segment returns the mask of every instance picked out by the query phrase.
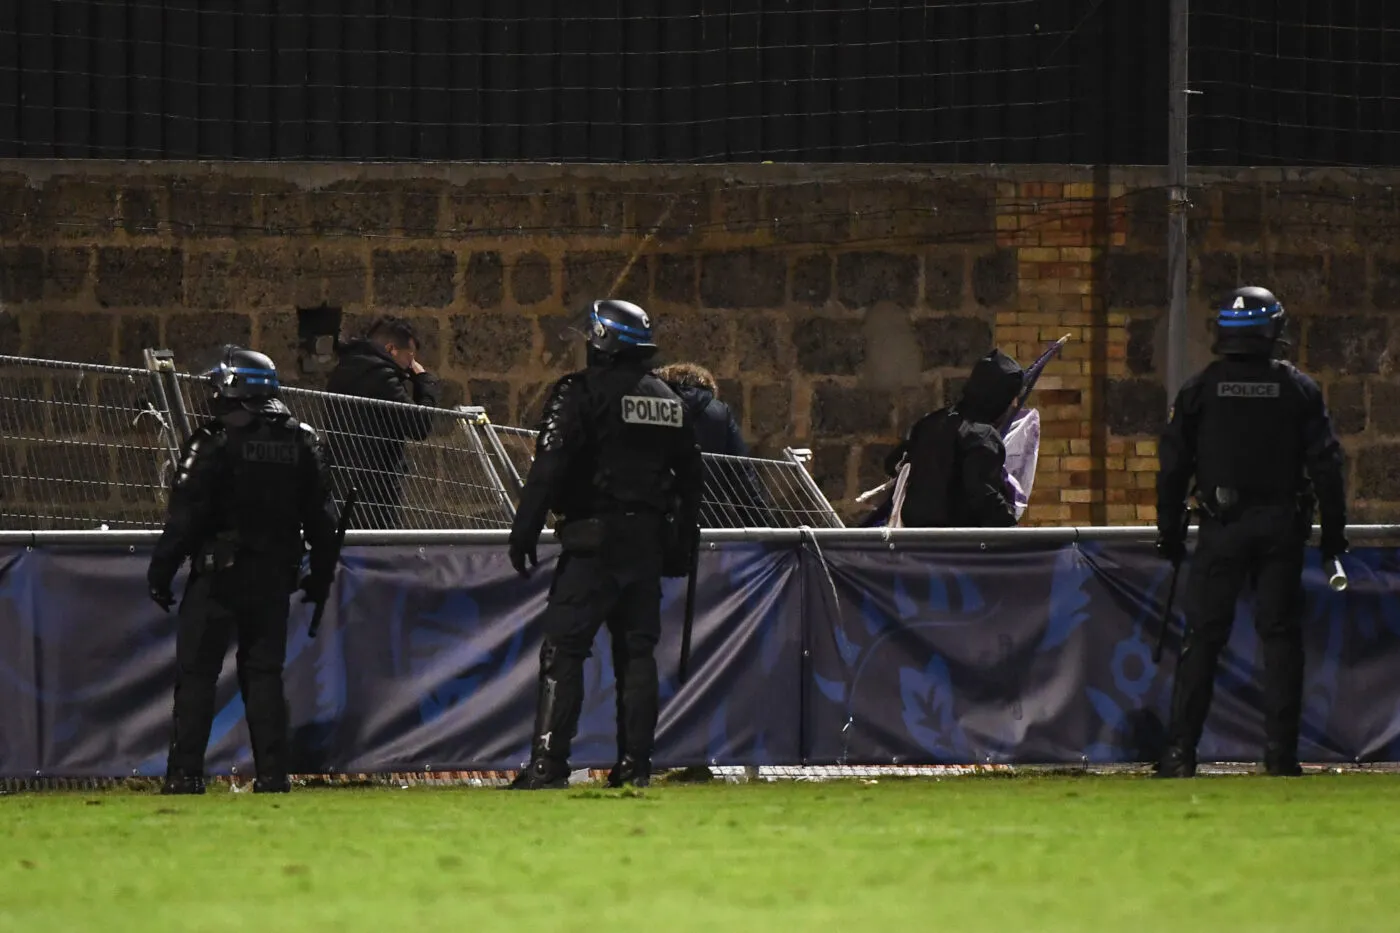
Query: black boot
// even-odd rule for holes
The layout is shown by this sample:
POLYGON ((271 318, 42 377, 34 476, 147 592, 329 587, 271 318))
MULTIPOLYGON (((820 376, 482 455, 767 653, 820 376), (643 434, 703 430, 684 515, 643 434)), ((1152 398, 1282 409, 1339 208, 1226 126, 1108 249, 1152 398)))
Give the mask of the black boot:
POLYGON ((582 660, 563 656, 547 637, 541 651, 541 671, 536 719, 529 765, 515 779, 509 787, 513 790, 567 789, 570 771, 568 758, 571 742, 581 709, 583 688, 582 660))
POLYGON ((651 762, 635 759, 630 756, 623 756, 610 772, 607 781, 608 787, 619 788, 627 784, 637 787, 647 787, 650 783, 651 762))
POLYGON ((1196 774, 1196 761, 1194 750, 1187 750, 1184 746, 1177 744, 1171 744, 1165 750, 1157 766, 1155 777, 1167 779, 1176 778, 1193 778, 1196 774))
POLYGON ((253 782, 253 793, 289 793, 291 789, 289 779, 283 775, 268 777, 259 777, 253 782))
POLYGON ((206 791, 205 783, 202 776, 179 773, 173 773, 166 776, 160 791, 161 795, 203 795, 206 791))
MULTIPOLYGON (((1269 745, 1265 751, 1264 768, 1266 775, 1278 777, 1295 777, 1300 776, 1304 773, 1294 750, 1290 751, 1286 747, 1269 745)), ((1297 748, 1295 742, 1292 748, 1297 748)))

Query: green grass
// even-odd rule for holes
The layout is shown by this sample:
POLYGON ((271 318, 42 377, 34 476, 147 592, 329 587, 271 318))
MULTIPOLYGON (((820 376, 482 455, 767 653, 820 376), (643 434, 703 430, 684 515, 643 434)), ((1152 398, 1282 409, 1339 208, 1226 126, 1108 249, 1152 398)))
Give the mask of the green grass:
POLYGON ((121 792, 32 794, 0 798, 0 931, 97 931, 323 931, 551 930, 909 931, 1310 931, 1392 931, 1400 929, 1400 776, 1345 774, 1278 780, 1233 776, 1164 783, 1135 777, 1019 778, 659 787, 641 793, 584 788, 559 793, 515 794, 479 789, 326 789, 273 797, 215 791, 205 798, 166 798, 121 792))

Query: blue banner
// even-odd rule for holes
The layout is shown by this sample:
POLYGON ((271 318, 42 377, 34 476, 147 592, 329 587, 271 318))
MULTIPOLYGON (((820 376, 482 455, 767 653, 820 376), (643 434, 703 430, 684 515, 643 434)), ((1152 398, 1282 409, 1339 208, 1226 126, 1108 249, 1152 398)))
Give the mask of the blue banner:
MULTIPOLYGON (((703 552, 698 591, 692 680, 682 689, 676 678, 685 581, 666 581, 657 765, 1125 762, 1151 760, 1161 751, 1173 653, 1158 667, 1150 662, 1170 570, 1146 545, 1082 544, 993 548, 721 545, 703 552)), ((527 759, 541 634, 538 625, 555 559, 549 550, 532 580, 517 578, 501 549, 472 546, 388 546, 348 548, 319 638, 305 635, 310 608, 293 602, 286 677, 298 773, 516 769, 527 759)), ((126 547, 57 546, 0 550, 0 776, 157 775, 164 770, 174 676, 175 616, 162 613, 145 596, 146 554, 126 547)), ((1305 578, 1306 695, 1301 756, 1314 761, 1396 760, 1400 753, 1400 552, 1370 548, 1348 556, 1352 586, 1344 595, 1328 591, 1314 551, 1305 578)), ((1250 599, 1244 599, 1218 678, 1216 699, 1200 750, 1203 760, 1256 760, 1261 753, 1260 658, 1250 599)), ((615 759, 613 672, 604 631, 587 665, 587 693, 573 760, 577 766, 606 767, 615 759)), ((252 764, 231 645, 218 689, 218 707, 208 760, 211 773, 246 772, 252 764)))

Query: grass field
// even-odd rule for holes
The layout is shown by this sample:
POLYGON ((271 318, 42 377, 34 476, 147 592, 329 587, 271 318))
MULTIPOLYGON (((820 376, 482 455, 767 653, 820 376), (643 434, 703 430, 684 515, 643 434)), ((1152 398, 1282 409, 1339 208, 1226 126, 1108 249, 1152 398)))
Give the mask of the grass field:
POLYGON ((1400 776, 1345 774, 1282 780, 1235 776, 1160 783, 1137 777, 950 778, 942 780, 679 786, 620 792, 584 787, 556 793, 512 794, 490 789, 324 789, 277 797, 215 791, 203 798, 166 798, 121 792, 24 794, 0 798, 0 930, 27 933, 91 931, 235 931, 610 930, 933 931, 1392 931, 1400 929, 1400 776))

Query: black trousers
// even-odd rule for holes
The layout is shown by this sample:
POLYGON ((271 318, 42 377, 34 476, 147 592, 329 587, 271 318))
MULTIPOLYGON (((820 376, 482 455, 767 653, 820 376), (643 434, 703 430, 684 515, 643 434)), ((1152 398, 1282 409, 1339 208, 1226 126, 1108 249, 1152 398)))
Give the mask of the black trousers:
POLYGON ((543 619, 545 638, 541 651, 540 698, 532 755, 561 765, 567 763, 583 703, 584 665, 600 627, 609 627, 617 691, 618 755, 646 762, 652 755, 658 711, 658 676, 654 654, 660 631, 661 569, 660 519, 636 516, 611 523, 606 546, 595 555, 562 554, 543 619))
POLYGON ((231 638, 237 636, 237 669, 258 777, 275 779, 286 775, 288 722, 282 677, 285 658, 289 609, 289 576, 294 579, 295 571, 283 566, 248 560, 226 571, 196 575, 191 579, 180 605, 177 635, 177 677, 174 695, 174 722, 167 774, 201 776, 215 710, 215 688, 231 638))
POLYGON ((1266 727, 1265 759, 1288 760, 1296 758, 1303 689, 1303 655, 1301 629, 1304 599, 1302 581, 1305 542, 1292 507, 1279 506, 1247 510, 1228 525, 1207 519, 1203 522, 1187 589, 1187 627, 1174 683, 1169 742, 1184 751, 1192 751, 1199 741, 1212 698, 1219 654, 1230 638, 1237 599, 1245 587, 1252 584, 1256 595, 1255 625, 1261 644, 1264 663, 1264 698, 1266 727))

